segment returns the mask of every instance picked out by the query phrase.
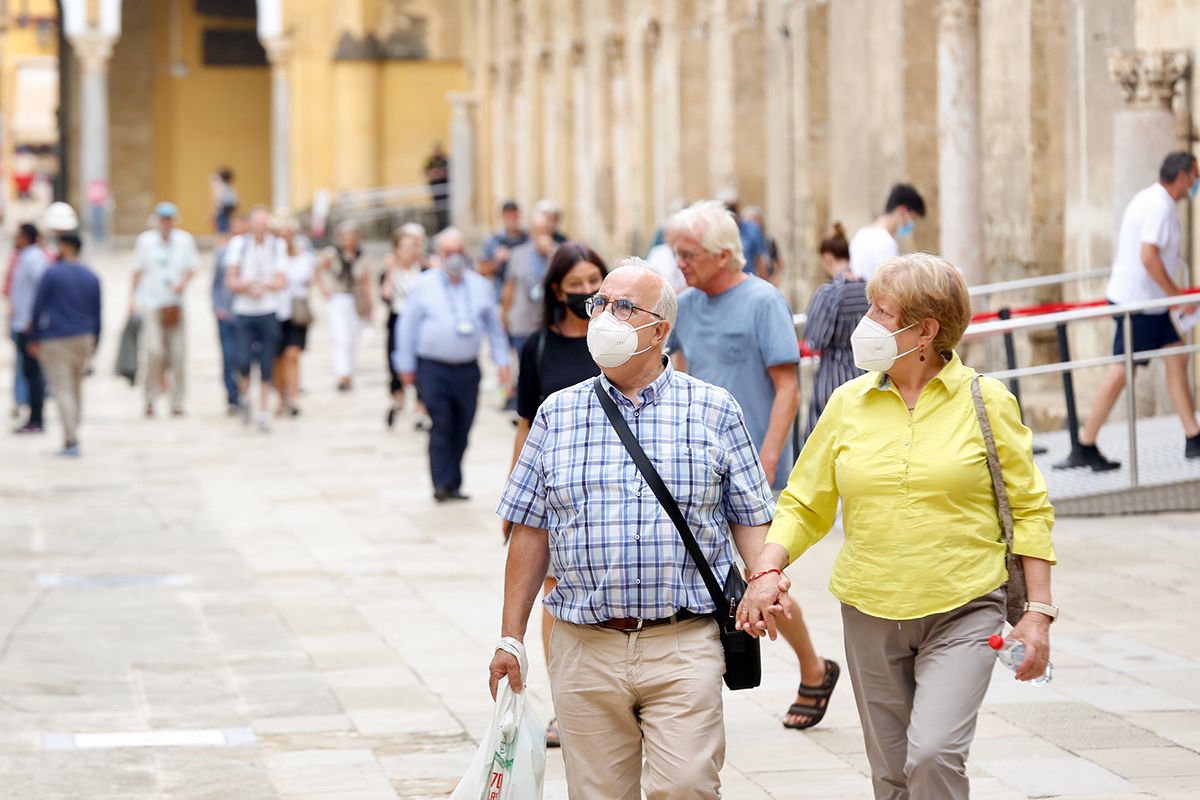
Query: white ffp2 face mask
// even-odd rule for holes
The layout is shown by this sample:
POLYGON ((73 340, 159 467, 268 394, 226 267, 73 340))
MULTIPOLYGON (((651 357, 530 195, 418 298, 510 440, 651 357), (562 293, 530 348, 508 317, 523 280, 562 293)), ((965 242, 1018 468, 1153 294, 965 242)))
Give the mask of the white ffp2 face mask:
POLYGON ((633 356, 648 351, 654 344, 637 351, 637 331, 656 325, 661 321, 657 320, 635 328, 629 322, 617 320, 611 313, 603 312, 591 320, 588 330, 587 343, 589 351, 596 364, 602 368, 609 369, 621 366, 633 356))
POLYGON ((861 370, 885 372, 892 367, 897 359, 917 350, 920 345, 898 355, 895 337, 900 333, 915 326, 911 325, 893 332, 874 320, 864 316, 852 334, 851 341, 855 365, 861 370))

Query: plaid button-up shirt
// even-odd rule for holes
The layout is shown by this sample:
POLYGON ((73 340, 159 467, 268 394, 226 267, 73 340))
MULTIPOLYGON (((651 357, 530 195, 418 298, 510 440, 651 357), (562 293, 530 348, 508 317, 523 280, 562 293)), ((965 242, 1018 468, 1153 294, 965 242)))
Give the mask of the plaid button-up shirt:
MULTIPOLYGON (((613 618, 662 619, 682 609, 711 614, 715 607, 673 524, 626 451, 594 393, 591 379, 551 395, 541 406, 496 511, 512 523, 549 530, 551 569, 559 584, 544 601, 555 618, 578 624, 592 624, 613 618)), ((719 582, 724 580, 733 559, 729 523, 751 526, 768 524, 772 517, 772 497, 738 405, 727 391, 674 371, 668 363, 663 373, 640 393, 637 407, 602 377, 603 384, 678 503, 719 582)))

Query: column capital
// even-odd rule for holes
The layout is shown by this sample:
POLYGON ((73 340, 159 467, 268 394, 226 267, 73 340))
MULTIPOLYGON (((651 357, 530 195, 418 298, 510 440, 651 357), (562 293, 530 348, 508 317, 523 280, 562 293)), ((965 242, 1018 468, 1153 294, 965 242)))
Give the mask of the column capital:
POLYGON ((1190 58, 1188 52, 1183 50, 1144 50, 1113 48, 1108 51, 1108 66, 1109 76, 1120 88, 1124 102, 1132 108, 1172 110, 1174 99, 1182 95, 1187 78, 1190 72, 1190 58))
POLYGON ((73 49, 85 72, 96 72, 104 70, 111 57, 116 38, 99 32, 89 32, 72 37, 70 41, 73 49))
POLYGON ((936 12, 939 30, 959 30, 970 29, 976 24, 978 17, 979 0, 937 0, 936 12))
POLYGON ((451 91, 446 94, 446 99, 451 105, 454 111, 469 111, 479 102, 477 97, 473 92, 451 91))
POLYGON ((289 65, 295 48, 293 40, 287 37, 280 37, 262 38, 261 42, 266 52, 268 60, 272 67, 285 68, 289 65))

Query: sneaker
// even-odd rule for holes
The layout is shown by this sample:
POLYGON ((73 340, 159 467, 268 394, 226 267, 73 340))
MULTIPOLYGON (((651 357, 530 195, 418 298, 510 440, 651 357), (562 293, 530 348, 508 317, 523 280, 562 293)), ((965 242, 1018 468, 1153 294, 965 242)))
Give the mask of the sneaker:
POLYGON ((78 443, 71 443, 64 446, 56 455, 63 458, 77 458, 81 456, 81 452, 78 443))
POLYGON ((294 418, 300 416, 301 412, 298 406, 290 405, 287 410, 288 415, 294 418))
POLYGON ((385 424, 388 429, 392 429, 394 426, 395 420, 398 410, 393 406, 387 410, 385 424))
POLYGON ((1054 469, 1068 469, 1082 467, 1088 467, 1094 471, 1099 472, 1120 469, 1121 463, 1109 460, 1102 455, 1095 444, 1089 445, 1077 444, 1065 460, 1054 465, 1054 469))
POLYGON ((227 417, 232 418, 237 417, 241 412, 240 404, 232 403, 227 406, 227 411, 226 413, 227 417))
POLYGON ((266 433, 270 431, 269 416, 267 412, 259 412, 257 420, 257 427, 260 432, 266 433))
POLYGON ((414 430, 423 432, 430 431, 432 427, 432 423, 430 417, 423 415, 419 415, 414 422, 414 430))
POLYGON ((44 428, 42 424, 26 423, 26 424, 14 429, 13 428, 13 433, 18 435, 40 433, 44 433, 44 428))
POLYGON ((243 424, 249 426, 252 421, 252 410, 247 399, 243 398, 240 403, 239 409, 243 424))
POLYGON ((1188 459, 1200 458, 1200 433, 1195 436, 1186 438, 1185 441, 1185 458, 1188 459))
POLYGON ((155 407, 151 404, 147 404, 145 408, 144 415, 147 419, 155 417, 155 407))

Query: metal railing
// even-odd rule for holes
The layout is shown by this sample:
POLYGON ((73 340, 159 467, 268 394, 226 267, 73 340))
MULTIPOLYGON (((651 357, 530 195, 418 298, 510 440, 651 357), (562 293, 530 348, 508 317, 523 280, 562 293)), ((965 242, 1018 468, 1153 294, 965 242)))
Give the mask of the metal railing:
POLYGON ((1042 315, 980 323, 969 326, 963 337, 964 341, 984 339, 996 336, 1010 336, 1015 333, 1055 328, 1059 336, 1060 345, 1065 345, 1067 324, 1109 317, 1121 317, 1124 352, 1120 355, 1071 360, 1066 349, 1062 361, 1052 364, 1021 368, 1010 365, 1008 369, 988 372, 991 377, 1012 382, 1024 377, 1058 374, 1063 376, 1064 392, 1067 408, 1069 437, 1073 448, 1078 445, 1078 423, 1072 374, 1076 370, 1124 363, 1127 420, 1131 489, 1139 486, 1136 392, 1134 377, 1134 364, 1167 357, 1200 352, 1200 345, 1186 345, 1133 353, 1133 344, 1131 315, 1150 312, 1168 312, 1172 307, 1194 305, 1199 301, 1195 294, 1175 296, 1151 301, 1079 309, 1042 315))

